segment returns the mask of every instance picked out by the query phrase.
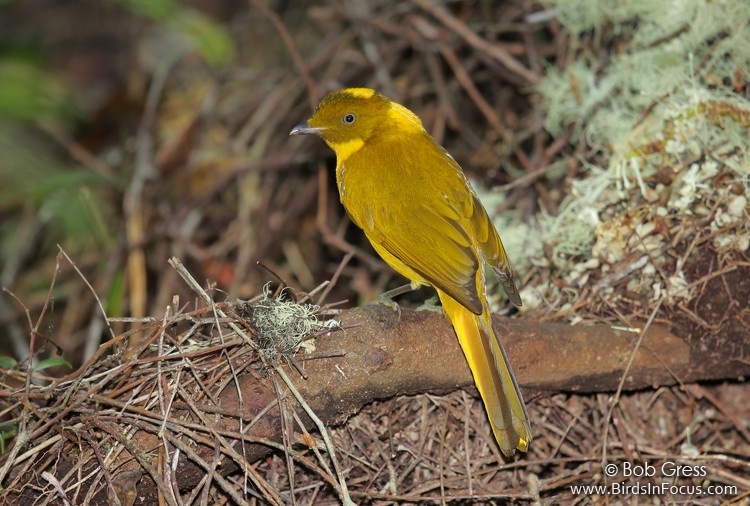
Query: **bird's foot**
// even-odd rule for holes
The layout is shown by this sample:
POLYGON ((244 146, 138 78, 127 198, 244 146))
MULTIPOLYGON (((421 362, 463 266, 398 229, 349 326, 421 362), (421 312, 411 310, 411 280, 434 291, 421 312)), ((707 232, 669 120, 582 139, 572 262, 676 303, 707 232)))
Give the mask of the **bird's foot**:
POLYGON ((426 311, 442 313, 442 307, 436 303, 440 300, 437 295, 434 296, 430 297, 424 301, 422 305, 417 308, 416 307, 416 311, 426 311))
POLYGON ((413 283, 409 283, 385 292, 378 297, 374 302, 378 304, 384 305, 390 308, 398 314, 399 319, 401 315, 401 310, 399 304, 393 300, 396 297, 403 294, 417 289, 420 285, 413 283))

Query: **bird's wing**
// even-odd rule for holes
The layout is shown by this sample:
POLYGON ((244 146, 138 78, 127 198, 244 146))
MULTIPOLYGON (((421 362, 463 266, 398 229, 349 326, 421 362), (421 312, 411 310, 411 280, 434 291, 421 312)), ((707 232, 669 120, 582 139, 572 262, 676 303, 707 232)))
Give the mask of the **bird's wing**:
MULTIPOLYGON (((430 149, 420 151, 420 157, 415 157, 404 151, 402 141, 380 147, 383 152, 391 153, 391 168, 366 181, 366 198, 361 198, 356 209, 347 208, 354 220, 378 249, 384 250, 432 285, 446 293, 477 315, 483 312, 483 303, 479 293, 484 291, 483 261, 489 262, 513 303, 520 306, 520 299, 513 283, 511 268, 498 234, 482 205, 470 187, 459 166, 447 152, 428 137, 430 142, 430 149)), ((369 165, 353 169, 362 177, 373 177, 369 165)), ((410 273, 396 263, 388 262, 408 278, 410 273)))
MULTIPOLYGON (((380 212, 366 220, 364 228, 368 238, 425 279, 429 283, 445 292, 477 315, 484 310, 478 293, 477 274, 480 267, 476 245, 467 229, 470 222, 455 195, 443 195, 441 198, 419 203, 401 201, 401 205, 395 205, 387 212, 380 212)), ((415 194, 414 199, 419 201, 419 196, 415 194)))

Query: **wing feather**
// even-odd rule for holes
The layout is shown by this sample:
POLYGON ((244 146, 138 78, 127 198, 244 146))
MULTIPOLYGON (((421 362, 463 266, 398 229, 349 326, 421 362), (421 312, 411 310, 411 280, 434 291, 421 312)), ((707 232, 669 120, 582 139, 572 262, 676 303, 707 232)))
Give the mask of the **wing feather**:
POLYGON ((440 214, 440 210, 423 206, 412 213, 407 223, 403 224, 402 233, 397 235, 380 234, 379 244, 399 260, 421 275, 427 282, 449 294, 463 305, 477 314, 481 314, 482 306, 478 296, 475 278, 479 266, 477 257, 472 247, 471 239, 458 221, 454 221, 440 214))
POLYGON ((513 279, 513 270, 498 232, 492 223, 484 208, 474 195, 474 212, 471 219, 473 229, 483 257, 492 268, 510 301, 519 307, 523 304, 513 279))

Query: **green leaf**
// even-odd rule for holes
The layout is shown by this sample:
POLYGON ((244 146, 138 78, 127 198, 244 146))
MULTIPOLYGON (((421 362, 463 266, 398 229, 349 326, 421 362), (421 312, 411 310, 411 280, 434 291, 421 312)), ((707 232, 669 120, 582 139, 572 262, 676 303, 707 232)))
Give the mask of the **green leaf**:
POLYGON ((27 58, 13 56, 0 61, 0 115, 6 119, 27 120, 50 119, 69 119, 75 117, 75 110, 69 89, 58 78, 47 72, 36 63, 27 58))
POLYGON ((126 278, 124 269, 118 269, 114 274, 109 293, 107 294, 106 303, 106 314, 111 315, 118 315, 123 314, 126 296, 126 278))
POLYGON ((8 370, 11 369, 17 365, 17 361, 13 358, 9 356, 0 356, 0 369, 4 369, 8 370))
POLYGON ((236 55, 234 45, 227 31, 209 18, 194 10, 182 9, 170 19, 169 26, 198 50, 208 63, 215 67, 225 67, 233 61, 236 55))
POLYGON ((40 371, 46 369, 58 366, 65 366, 71 369, 73 368, 71 363, 65 359, 59 356, 53 356, 41 361, 35 365, 33 369, 36 371, 40 371))
POLYGON ((197 10, 182 6, 173 0, 114 0, 118 3, 134 12, 150 19, 163 28, 178 36, 189 44, 191 48, 195 48, 207 62, 215 67, 224 67, 232 63, 236 56, 236 48, 227 30, 218 23, 197 10))

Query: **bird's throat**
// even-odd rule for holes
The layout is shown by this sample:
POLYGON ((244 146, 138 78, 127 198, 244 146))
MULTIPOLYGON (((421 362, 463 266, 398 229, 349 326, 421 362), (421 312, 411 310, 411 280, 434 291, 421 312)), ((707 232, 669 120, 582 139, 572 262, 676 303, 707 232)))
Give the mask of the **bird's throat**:
POLYGON ((355 138, 347 141, 329 144, 336 154, 339 165, 346 161, 349 157, 358 151, 364 146, 365 142, 362 138, 355 138))

